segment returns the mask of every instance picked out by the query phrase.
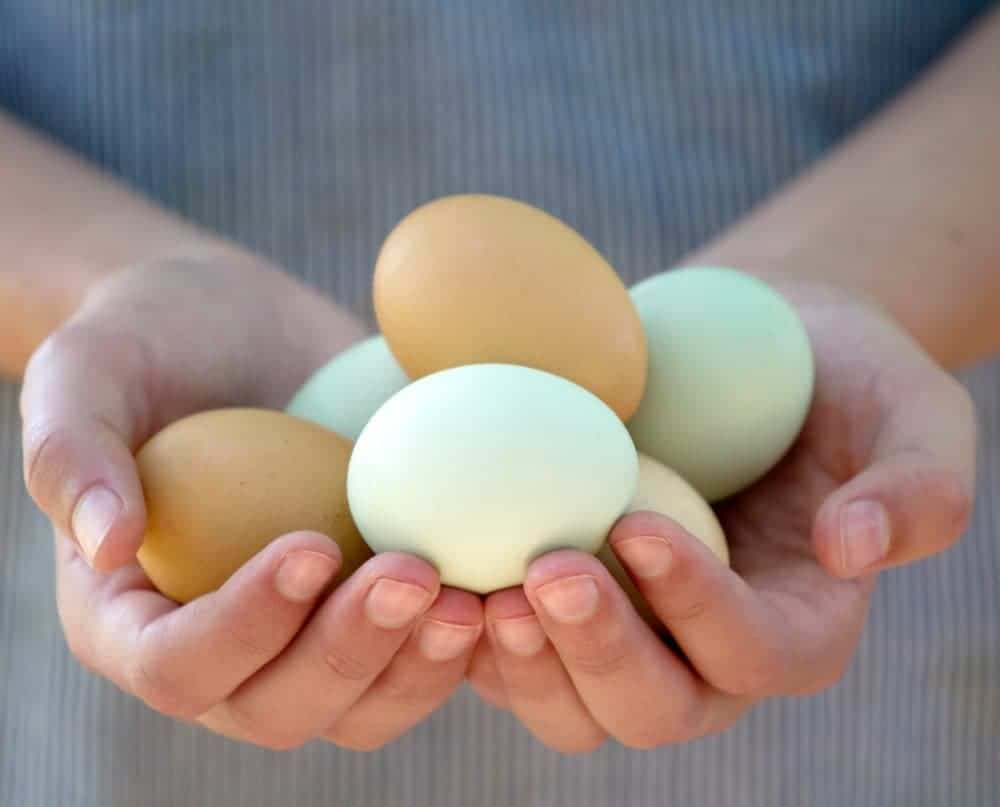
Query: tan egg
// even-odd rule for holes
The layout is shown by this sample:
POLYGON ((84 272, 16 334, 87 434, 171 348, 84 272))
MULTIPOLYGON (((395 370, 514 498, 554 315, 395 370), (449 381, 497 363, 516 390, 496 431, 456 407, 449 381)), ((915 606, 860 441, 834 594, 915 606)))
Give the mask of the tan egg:
POLYGON ((173 423, 150 439, 136 455, 146 502, 149 524, 137 559, 158 590, 181 604, 219 588, 236 570, 276 538, 298 530, 317 531, 335 540, 341 550, 344 563, 334 583, 339 583, 372 555, 354 524, 347 502, 346 477, 352 442, 331 431, 281 412, 255 409, 223 409, 196 414, 173 423))
POLYGON ((625 286, 601 254, 567 224, 541 210, 513 199, 487 195, 458 195, 435 200, 413 211, 389 234, 379 254, 374 275, 374 304, 380 330, 407 375, 414 379, 451 367, 483 363, 515 364, 547 371, 576 382, 599 397, 625 421, 636 411, 645 386, 647 357, 645 335, 636 309, 625 286))
MULTIPOLYGON (((657 461, 639 453, 639 483, 637 492, 627 512, 652 511, 671 518, 704 543, 723 564, 730 565, 729 551, 724 532, 712 508, 691 485, 673 471, 657 461)), ((664 628, 609 545, 605 543, 597 555, 628 595, 640 616, 657 631, 662 633, 664 628)))

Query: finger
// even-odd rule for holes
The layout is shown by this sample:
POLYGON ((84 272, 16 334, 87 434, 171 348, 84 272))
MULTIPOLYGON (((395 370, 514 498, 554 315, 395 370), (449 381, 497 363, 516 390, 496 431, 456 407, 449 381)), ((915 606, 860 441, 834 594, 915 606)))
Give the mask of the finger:
POLYGON ((665 516, 646 512, 632 514, 618 522, 608 541, 649 606, 700 675, 715 688, 736 695, 762 696, 812 693, 828 687, 841 677, 851 658, 864 621, 869 586, 843 581, 833 595, 820 579, 811 587, 808 579, 825 574, 815 564, 804 561, 794 573, 802 595, 778 588, 787 577, 787 572, 774 583, 764 580, 759 591, 717 559, 703 543, 665 516), (812 604, 809 599, 809 590, 824 590, 824 603, 812 604))
POLYGON ((265 746, 282 749, 292 748, 321 735, 339 721, 376 681, 406 641, 418 620, 432 605, 439 594, 439 579, 431 565, 414 557, 387 552, 370 559, 328 598, 296 639, 281 656, 240 687, 223 705, 233 721, 265 746))
MULTIPOLYGON (((69 323, 47 339, 33 356, 26 371, 21 401, 24 424, 24 474, 31 495, 57 528, 73 536, 94 568, 109 571, 131 562, 141 543, 146 515, 132 452, 164 425, 193 412, 240 402, 274 402, 300 381, 304 361, 288 359, 296 351, 283 350, 266 324, 281 318, 275 300, 292 298, 310 309, 327 305, 277 272, 226 248, 209 254, 117 271, 93 287, 69 323), (190 350, 192 334, 200 335, 209 350, 190 350), (266 379, 259 370, 262 366, 269 367, 266 379), (216 316, 221 305, 228 316, 216 316)), ((334 312, 335 327, 350 335, 356 328, 334 312)), ((309 357, 309 345, 291 340, 309 357)))
POLYGON ((93 567, 108 571, 131 561, 141 543, 145 522, 145 505, 131 450, 144 436, 150 408, 143 380, 147 376, 146 358, 136 342, 111 338, 94 327, 70 326, 48 339, 28 364, 21 399, 23 421, 24 475, 28 491, 56 528, 74 538, 93 567))
POLYGON ((489 639, 511 710, 538 740, 549 747, 564 753, 593 751, 605 741, 607 733, 588 712, 562 662, 546 635, 522 589, 512 588, 492 594, 486 601, 486 615, 489 639))
POLYGON ((875 439, 873 464, 828 497, 817 514, 812 540, 819 560, 830 573, 840 577, 855 577, 914 561, 941 552, 955 543, 965 531, 970 518, 975 487, 975 417, 971 399, 962 387, 934 369, 935 378, 930 381, 919 379, 907 390, 894 388, 894 399, 883 404, 888 412, 875 439))
POLYGON ((333 579, 341 563, 337 545, 318 533, 295 533, 276 540, 234 574, 220 589, 180 607, 155 592, 137 568, 117 571, 109 584, 77 558, 67 557, 60 574, 60 611, 67 615, 67 636, 82 646, 91 665, 156 710, 183 719, 193 719, 223 699, 284 649, 306 620, 317 598, 333 579))
POLYGON ((524 586, 526 595, 587 708, 600 725, 623 744, 637 748, 648 748, 695 739, 728 728, 746 709, 750 699, 718 692, 703 681, 661 642, 636 613, 627 598, 599 560, 583 553, 561 550, 540 558, 529 567, 524 586))
POLYGON ((497 709, 510 710, 510 704, 503 681, 496 663, 495 655, 485 631, 477 644, 467 672, 468 683, 476 694, 486 702, 497 709))
POLYGON ((368 690, 326 734, 328 740, 338 745, 360 750, 375 750, 394 740, 416 725, 444 703, 461 683, 483 627, 483 611, 480 599, 471 593, 450 589, 444 589, 389 665, 368 690))

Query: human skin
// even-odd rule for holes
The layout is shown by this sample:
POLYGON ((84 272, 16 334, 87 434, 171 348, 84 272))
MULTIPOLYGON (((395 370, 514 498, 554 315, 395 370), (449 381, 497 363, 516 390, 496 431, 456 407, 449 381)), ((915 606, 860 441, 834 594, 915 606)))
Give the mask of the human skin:
POLYGON ((487 632, 473 661, 469 679, 486 700, 512 709, 541 741, 561 751, 587 751, 610 737, 640 749, 685 741, 724 730, 762 698, 820 692, 839 680, 853 656, 877 573, 943 551, 961 537, 969 520, 975 479, 975 419, 968 396, 947 373, 990 356, 1000 347, 1000 30, 1000 10, 990 16, 917 85, 838 149, 683 264, 736 266, 761 276, 792 302, 807 325, 817 358, 817 391, 803 434, 785 459, 766 479, 717 508, 732 551, 732 569, 727 569, 679 526, 656 514, 632 514, 615 527, 609 542, 688 661, 669 650, 634 613, 600 562, 579 553, 559 552, 536 561, 522 588, 495 594, 486 601, 487 632))
POLYGON ((433 569, 412 557, 378 556, 328 599, 316 599, 340 560, 317 535, 281 536, 217 593, 181 608, 157 595, 134 561, 145 513, 131 452, 146 438, 185 413, 232 403, 278 405, 324 360, 363 335, 357 320, 267 262, 166 212, 11 121, 0 119, 1 199, 0 322, 9 323, 0 344, 7 372, 19 375, 30 353, 22 395, 26 482, 55 530, 59 605, 68 643, 78 659, 160 711, 266 747, 288 748, 320 735, 348 747, 373 748, 390 741, 444 701, 466 673, 483 697, 511 708, 543 742, 564 751, 592 749, 608 736, 638 748, 676 742, 723 729, 762 696, 814 692, 834 683, 850 660, 877 572, 943 551, 961 535, 968 517, 974 480, 974 420, 968 396, 946 371, 986 357, 998 346, 1000 253, 995 211, 1000 209, 1000 111, 995 103, 1000 65, 1000 15, 993 14, 915 89, 815 168, 686 262, 731 265, 761 274, 798 308, 817 347, 817 400, 800 441, 774 474, 720 509, 733 552, 733 570, 723 568, 677 525, 652 513, 625 518, 611 534, 612 546, 688 657, 687 665, 654 637, 598 562, 580 553, 556 552, 535 562, 523 586, 487 598, 485 637, 470 656, 484 624, 483 603, 468 594, 441 588, 433 569), (261 322, 280 335, 263 340, 261 322), (857 500, 877 505, 848 511, 857 500))

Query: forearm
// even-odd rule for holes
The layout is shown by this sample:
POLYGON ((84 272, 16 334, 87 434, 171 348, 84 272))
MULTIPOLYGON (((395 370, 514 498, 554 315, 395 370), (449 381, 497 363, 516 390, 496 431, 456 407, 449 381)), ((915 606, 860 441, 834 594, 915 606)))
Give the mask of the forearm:
POLYGON ((940 362, 951 369, 977 361, 1000 349, 1000 15, 999 9, 888 109, 806 173, 685 262, 727 264, 770 277, 812 280, 844 286, 877 299, 940 362))
POLYGON ((281 298, 280 317, 298 325, 289 335, 306 354, 301 359, 309 365, 360 335, 362 328, 353 317, 260 258, 221 237, 204 230, 158 206, 39 135, 0 113, 0 268, 0 374, 19 375, 34 348, 75 310, 96 280, 123 267, 186 260, 204 264, 215 260, 242 265, 248 272, 271 276, 266 281, 281 298))

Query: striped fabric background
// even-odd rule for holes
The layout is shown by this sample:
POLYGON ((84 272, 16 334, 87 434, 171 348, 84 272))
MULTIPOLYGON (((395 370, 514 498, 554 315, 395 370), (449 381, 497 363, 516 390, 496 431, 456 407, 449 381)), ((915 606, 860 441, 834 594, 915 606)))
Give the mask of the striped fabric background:
MULTIPOLYGON (((416 204, 443 193, 474 190, 515 195, 563 217, 593 241, 630 282, 669 265, 813 159, 907 83, 989 3, 934 0, 655 0, 552 2, 245 0, 0 0, 0 103, 167 204, 260 250, 369 316, 370 265, 387 230, 416 204)), ((53 603, 49 533, 21 486, 15 386, 0 386, 0 806, 5 807, 349 805, 525 805, 718 805, 740 807, 1000 804, 1000 363, 967 375, 983 417, 980 505, 967 540, 943 558, 884 578, 855 665, 841 685, 817 699, 768 702, 727 735, 688 746, 642 753, 609 746, 586 758, 559 757, 535 744, 508 715, 492 711, 465 691, 398 745, 368 756, 317 745, 284 756, 243 747, 161 718, 80 669, 65 651, 53 603)))

